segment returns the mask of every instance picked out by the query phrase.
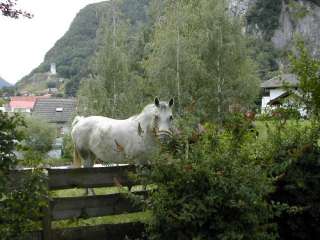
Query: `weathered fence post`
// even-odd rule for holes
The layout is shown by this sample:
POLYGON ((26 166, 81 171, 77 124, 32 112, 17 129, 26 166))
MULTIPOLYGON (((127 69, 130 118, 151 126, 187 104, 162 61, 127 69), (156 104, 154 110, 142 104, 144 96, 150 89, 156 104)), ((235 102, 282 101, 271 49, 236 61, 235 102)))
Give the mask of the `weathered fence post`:
MULTIPOLYGON (((43 212, 44 214, 42 222, 43 226, 43 240, 52 240, 51 222, 51 217, 50 206, 48 206, 43 209, 43 212)), ((50 205, 50 203, 48 204, 50 205)))
MULTIPOLYGON (((51 222, 51 213, 50 198, 48 193, 47 198, 47 206, 43 207, 42 212, 43 210, 42 225, 43 229, 42 234, 42 240, 52 240, 51 222)), ((46 184, 46 185, 48 192, 50 191, 49 180, 49 170, 48 172, 48 178, 46 184)))

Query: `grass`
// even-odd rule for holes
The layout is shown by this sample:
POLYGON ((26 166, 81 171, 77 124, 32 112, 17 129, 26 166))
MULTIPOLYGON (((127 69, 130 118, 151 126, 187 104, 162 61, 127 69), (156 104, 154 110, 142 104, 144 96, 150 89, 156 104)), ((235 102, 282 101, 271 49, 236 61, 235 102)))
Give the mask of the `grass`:
MULTIPOLYGON (((275 130, 276 124, 276 122, 274 121, 269 120, 267 121, 255 121, 256 129, 258 130, 260 139, 266 139, 268 135, 268 129, 273 130, 275 130)), ((288 120, 287 122, 287 126, 296 126, 305 127, 310 125, 310 121, 309 120, 305 120, 301 119, 303 120, 288 120)))
POLYGON ((151 212, 139 212, 135 213, 125 214, 99 217, 92 218, 86 219, 72 219, 66 220, 54 221, 52 225, 54 229, 67 228, 77 227, 84 226, 91 226, 105 224, 115 224, 133 222, 148 222, 151 216, 151 212))
MULTIPOLYGON (((77 197, 84 196, 86 192, 86 189, 74 188, 73 189, 57 190, 51 191, 51 197, 59 198, 72 197, 77 197)), ((94 188, 95 194, 98 195, 105 195, 119 193, 126 193, 128 192, 128 188, 126 187, 105 187, 101 188, 94 188)), ((139 191, 143 190, 143 187, 138 185, 131 188, 131 192, 139 191)), ((148 186, 147 189, 152 189, 156 186, 148 186)))

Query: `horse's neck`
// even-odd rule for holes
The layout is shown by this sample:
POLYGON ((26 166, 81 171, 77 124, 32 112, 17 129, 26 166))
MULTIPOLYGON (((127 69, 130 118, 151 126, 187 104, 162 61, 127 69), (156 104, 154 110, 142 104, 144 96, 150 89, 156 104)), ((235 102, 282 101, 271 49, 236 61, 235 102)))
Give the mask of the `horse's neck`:
POLYGON ((140 126, 144 132, 148 132, 152 131, 153 125, 154 110, 152 106, 149 107, 144 109, 145 110, 138 115, 133 118, 133 120, 137 126, 137 130, 139 125, 141 125, 140 126))

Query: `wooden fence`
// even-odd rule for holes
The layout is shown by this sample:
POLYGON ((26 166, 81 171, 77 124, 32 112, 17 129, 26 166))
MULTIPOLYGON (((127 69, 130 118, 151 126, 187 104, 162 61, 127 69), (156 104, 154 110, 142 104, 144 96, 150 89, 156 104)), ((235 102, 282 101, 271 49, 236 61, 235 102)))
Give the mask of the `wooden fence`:
MULTIPOLYGON (((144 229, 144 224, 139 222, 79 227, 74 228, 56 229, 52 229, 52 221, 59 220, 87 218, 127 213, 140 212, 142 209, 138 206, 124 193, 113 193, 115 194, 59 198, 51 198, 48 203, 48 208, 44 209, 44 216, 42 220, 43 226, 43 231, 32 233, 32 239, 37 240, 53 240, 57 239, 61 240, 90 239, 100 240, 105 239, 115 240, 122 239, 140 239, 144 229)), ((131 187, 135 184, 128 175, 135 172, 135 167, 130 165, 125 166, 106 167, 96 168, 64 169, 48 169, 48 191, 75 188, 84 188, 109 187, 118 185, 131 187)), ((146 191, 131 192, 134 194, 146 196, 146 191)))

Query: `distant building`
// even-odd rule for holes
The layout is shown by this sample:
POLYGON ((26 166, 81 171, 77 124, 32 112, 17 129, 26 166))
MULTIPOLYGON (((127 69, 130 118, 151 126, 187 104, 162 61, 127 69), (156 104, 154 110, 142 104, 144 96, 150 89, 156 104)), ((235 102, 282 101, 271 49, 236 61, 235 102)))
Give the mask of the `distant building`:
POLYGON ((57 73, 56 68, 56 64, 55 63, 51 63, 50 68, 50 72, 52 75, 56 75, 57 73))
POLYGON ((43 96, 17 96, 15 97, 11 97, 8 105, 6 105, 6 112, 14 112, 31 113, 33 110, 36 100, 40 98, 47 98, 43 96))
POLYGON ((60 136, 65 133, 69 132, 69 127, 76 110, 76 99, 51 98, 40 98, 36 101, 32 115, 37 116, 45 120, 50 123, 53 123, 57 125, 57 132, 60 136))
MULTIPOLYGON (((261 84, 262 93, 263 97, 262 96, 261 112, 264 113, 269 109, 273 109, 278 107, 282 105, 285 100, 290 101, 292 104, 295 99, 299 98, 298 88, 299 82, 296 75, 292 74, 282 74, 262 83, 261 84)), ((306 115, 304 108, 300 108, 299 111, 302 116, 306 115)))

